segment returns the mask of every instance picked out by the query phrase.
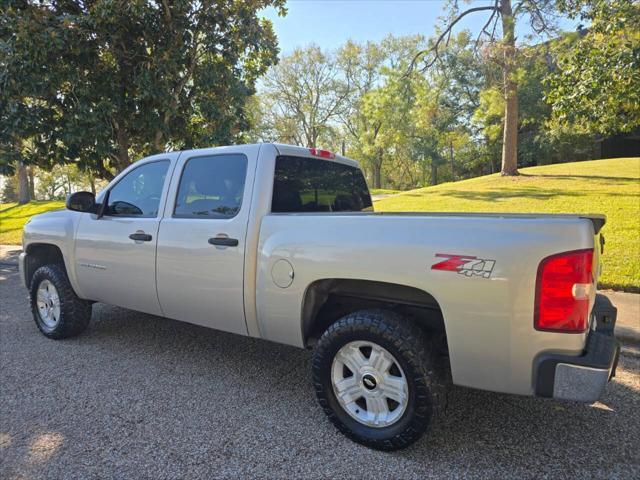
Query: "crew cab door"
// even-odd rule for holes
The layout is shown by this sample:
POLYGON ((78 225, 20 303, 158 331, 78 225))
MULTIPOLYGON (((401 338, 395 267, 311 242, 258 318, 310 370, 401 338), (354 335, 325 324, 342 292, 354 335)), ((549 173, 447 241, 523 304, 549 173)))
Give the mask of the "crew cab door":
POLYGON ((157 290, 162 310, 167 317, 234 333, 247 334, 244 311, 243 287, 246 234, 256 162, 257 148, 245 150, 239 149, 192 152, 181 156, 176 167, 164 216, 159 229, 157 251, 157 290))
POLYGON ((177 158, 176 153, 139 161, 122 174, 100 199, 107 201, 103 217, 90 213, 82 214, 76 234, 75 249, 75 266, 81 297, 107 303, 161 316, 156 289, 155 261, 157 237, 160 218, 168 190, 172 158, 177 158))

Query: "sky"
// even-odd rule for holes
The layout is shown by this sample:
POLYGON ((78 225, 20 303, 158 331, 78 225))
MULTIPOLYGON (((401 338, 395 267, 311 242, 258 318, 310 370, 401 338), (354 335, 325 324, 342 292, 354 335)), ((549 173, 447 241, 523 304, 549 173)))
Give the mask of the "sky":
MULTIPOLYGON (((334 49, 349 39, 359 42, 364 42, 368 40, 379 41, 389 34, 400 36, 415 34, 432 35, 438 22, 438 18, 444 14, 447 2, 440 0, 287 0, 288 14, 284 17, 278 17, 276 11, 271 8, 263 10, 262 16, 272 20, 279 42, 281 53, 285 55, 291 52, 294 48, 314 43, 325 49, 334 49)), ((478 12, 467 16, 456 25, 456 31, 466 28, 478 33, 488 18, 490 12, 478 12)), ((562 17, 558 25, 565 30, 575 30, 578 23, 562 17)), ((461 1, 461 8, 490 5, 494 2, 488 0, 473 0, 470 5, 461 1)), ((522 24, 516 32, 520 39, 532 32, 522 24)))

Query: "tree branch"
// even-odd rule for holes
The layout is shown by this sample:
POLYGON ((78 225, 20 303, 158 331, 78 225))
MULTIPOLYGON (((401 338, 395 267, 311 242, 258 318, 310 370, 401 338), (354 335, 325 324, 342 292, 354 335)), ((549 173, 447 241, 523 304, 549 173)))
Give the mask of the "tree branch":
POLYGON ((500 12, 495 5, 493 6, 475 7, 467 10, 461 13, 453 19, 445 29, 439 36, 433 46, 425 50, 423 50, 417 53, 412 60, 409 67, 409 73, 414 69, 417 62, 420 57, 430 53, 434 53, 434 58, 421 69, 423 72, 432 66, 437 61, 440 59, 439 54, 439 48, 442 42, 450 35, 453 28, 461 19, 470 14, 481 11, 491 11, 493 12, 492 16, 500 12))
POLYGON ((477 53, 481 38, 483 34, 486 34, 490 40, 493 40, 495 32, 495 23, 493 29, 490 34, 487 29, 490 25, 493 20, 497 23, 497 16, 499 12, 499 0, 495 0, 494 9, 485 25, 484 25, 479 34, 475 43, 474 50, 477 53))
POLYGON ((529 11, 530 15, 532 15, 531 28, 539 35, 549 29, 549 28, 542 12, 538 6, 535 1, 527 1, 526 4, 532 8, 529 11), (538 29, 535 24, 534 18, 537 18, 540 24, 538 29))

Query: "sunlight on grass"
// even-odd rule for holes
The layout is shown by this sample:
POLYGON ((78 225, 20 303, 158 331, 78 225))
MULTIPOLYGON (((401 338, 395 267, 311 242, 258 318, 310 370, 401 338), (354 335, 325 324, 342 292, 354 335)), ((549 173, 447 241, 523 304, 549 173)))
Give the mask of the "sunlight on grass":
POLYGON ((22 229, 27 220, 34 215, 53 210, 64 208, 64 202, 60 201, 53 201, 51 202, 34 202, 24 205, 19 205, 15 203, 5 204, 0 204, 0 244, 21 244, 22 238, 22 229))
POLYGON ((600 288, 610 288, 639 292, 640 286, 640 158, 629 158, 588 161, 520 169, 521 175, 517 177, 502 177, 498 174, 405 192, 374 202, 375 211, 458 212, 545 213, 603 213, 607 215, 607 223, 603 230, 606 240, 605 252, 603 258, 604 270, 600 280, 600 288))

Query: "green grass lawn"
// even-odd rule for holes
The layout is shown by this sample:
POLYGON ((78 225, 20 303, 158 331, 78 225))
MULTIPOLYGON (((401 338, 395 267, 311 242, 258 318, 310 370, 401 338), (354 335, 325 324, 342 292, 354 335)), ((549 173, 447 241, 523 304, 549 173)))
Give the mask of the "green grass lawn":
POLYGON ((22 230, 25 223, 31 216, 53 210, 64 208, 64 201, 52 201, 50 202, 34 202, 24 205, 19 205, 15 203, 0 204, 0 244, 21 244, 22 240, 22 230))
POLYGON ((604 267, 599 287, 636 292, 640 292, 640 157, 570 163, 520 169, 519 177, 502 177, 498 174, 408 191, 374 202, 375 211, 459 212, 548 213, 602 213, 607 215, 607 223, 603 230, 606 240, 605 252, 603 258, 604 267))

